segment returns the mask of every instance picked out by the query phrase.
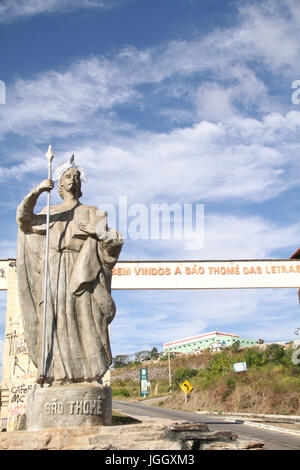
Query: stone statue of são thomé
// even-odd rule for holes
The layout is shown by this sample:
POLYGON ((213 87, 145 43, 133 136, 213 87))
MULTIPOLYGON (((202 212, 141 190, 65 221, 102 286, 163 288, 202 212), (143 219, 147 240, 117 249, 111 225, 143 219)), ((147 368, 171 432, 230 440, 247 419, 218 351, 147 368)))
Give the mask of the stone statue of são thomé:
MULTIPOLYGON (((54 387, 77 383, 97 381, 99 383, 112 362, 108 330, 108 326, 115 316, 116 309, 111 294, 111 283, 112 269, 116 263, 122 247, 123 241, 119 233, 107 227, 106 214, 95 207, 84 205, 79 202, 81 195, 81 179, 85 176, 82 169, 75 165, 72 158, 69 163, 63 165, 59 175, 59 183, 58 190, 63 202, 50 208, 49 231, 49 255, 48 272, 45 370, 44 382, 54 387)), ((35 215, 34 210, 38 197, 44 192, 51 191, 55 183, 49 179, 43 181, 26 196, 17 209, 17 222, 19 227, 17 263, 18 287, 25 337, 30 357, 37 368, 37 383, 41 372, 43 284, 45 261, 46 209, 35 215)))
POLYGON ((51 173, 51 162, 54 155, 50 145, 48 152, 48 179, 43 181, 26 196, 17 209, 18 237, 17 269, 19 297, 26 341, 30 358, 37 368, 37 383, 35 389, 28 395, 26 413, 26 430, 31 431, 52 428, 62 428, 111 424, 112 414, 112 395, 110 387, 102 384, 102 377, 112 363, 108 327, 117 312, 111 294, 111 284, 112 270, 121 251, 123 240, 117 231, 107 227, 106 212, 80 203, 81 191, 81 182, 86 180, 84 171, 74 163, 74 157, 57 169, 55 179, 59 180, 58 191, 63 201, 61 204, 50 206, 50 192, 54 186, 51 173), (39 196, 45 191, 48 195, 48 205, 38 215, 33 212, 39 196))

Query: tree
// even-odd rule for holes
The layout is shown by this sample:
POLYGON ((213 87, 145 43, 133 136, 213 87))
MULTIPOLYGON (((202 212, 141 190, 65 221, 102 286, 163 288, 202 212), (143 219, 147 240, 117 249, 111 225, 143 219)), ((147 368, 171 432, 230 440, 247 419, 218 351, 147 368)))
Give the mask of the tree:
POLYGON ((158 349, 155 347, 153 347, 150 354, 151 354, 151 358, 156 358, 158 355, 158 349))
POLYGON ((151 352, 147 350, 143 350, 135 353, 135 360, 136 362, 140 362, 144 360, 149 360, 151 357, 151 352))
POLYGON ((116 368, 120 368, 130 364, 131 363, 129 355, 118 355, 113 358, 113 367, 116 368))
POLYGON ((178 386, 186 380, 191 378, 195 376, 195 374, 196 376, 198 371, 187 366, 185 366, 175 369, 173 376, 173 380, 176 385, 178 386))
POLYGON ((231 359, 225 350, 222 350, 224 351, 215 354, 212 359, 209 363, 206 370, 210 371, 215 374, 221 374, 224 372, 231 370, 232 366, 232 361, 231 359))
POLYGON ((282 346, 275 343, 268 345, 265 351, 265 356, 266 356, 268 360, 278 362, 276 361, 280 361, 280 359, 282 359, 285 354, 285 351, 283 347, 282 346))
POLYGON ((245 361, 249 367, 254 367, 252 366, 258 367, 262 365, 265 361, 264 356, 265 358, 264 353, 260 351, 257 347, 249 347, 244 351, 243 356, 243 361, 245 361))

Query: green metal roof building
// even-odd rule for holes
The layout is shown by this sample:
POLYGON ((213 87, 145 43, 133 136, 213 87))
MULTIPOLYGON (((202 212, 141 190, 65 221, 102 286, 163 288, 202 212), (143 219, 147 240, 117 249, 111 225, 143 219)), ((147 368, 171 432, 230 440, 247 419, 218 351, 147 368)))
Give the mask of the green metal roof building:
POLYGON ((238 341, 240 342, 240 347, 249 347, 258 345, 258 342, 252 339, 246 338, 242 338, 239 336, 234 334, 215 331, 193 337, 183 339, 163 344, 163 352, 167 353, 168 351, 178 353, 200 353, 207 349, 215 350, 219 350, 225 347, 231 346, 238 341))

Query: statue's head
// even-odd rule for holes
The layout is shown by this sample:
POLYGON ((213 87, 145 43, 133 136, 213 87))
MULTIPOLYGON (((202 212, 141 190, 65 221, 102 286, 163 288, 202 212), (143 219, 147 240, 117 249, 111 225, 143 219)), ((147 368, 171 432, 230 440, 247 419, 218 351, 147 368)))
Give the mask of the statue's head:
POLYGON ((78 200, 82 196, 81 187, 81 175, 80 170, 74 167, 71 167, 64 171, 59 180, 58 191, 62 199, 64 199, 64 195, 69 192, 74 194, 74 195, 78 200))

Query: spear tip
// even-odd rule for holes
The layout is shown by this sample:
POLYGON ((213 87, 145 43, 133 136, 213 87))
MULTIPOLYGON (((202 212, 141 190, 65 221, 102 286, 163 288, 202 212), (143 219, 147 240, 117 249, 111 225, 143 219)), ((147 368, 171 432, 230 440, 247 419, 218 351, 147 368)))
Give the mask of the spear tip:
POLYGON ((48 150, 46 154, 46 158, 48 159, 48 162, 51 162, 53 159, 55 155, 52 148, 52 147, 51 143, 48 148, 48 150))

